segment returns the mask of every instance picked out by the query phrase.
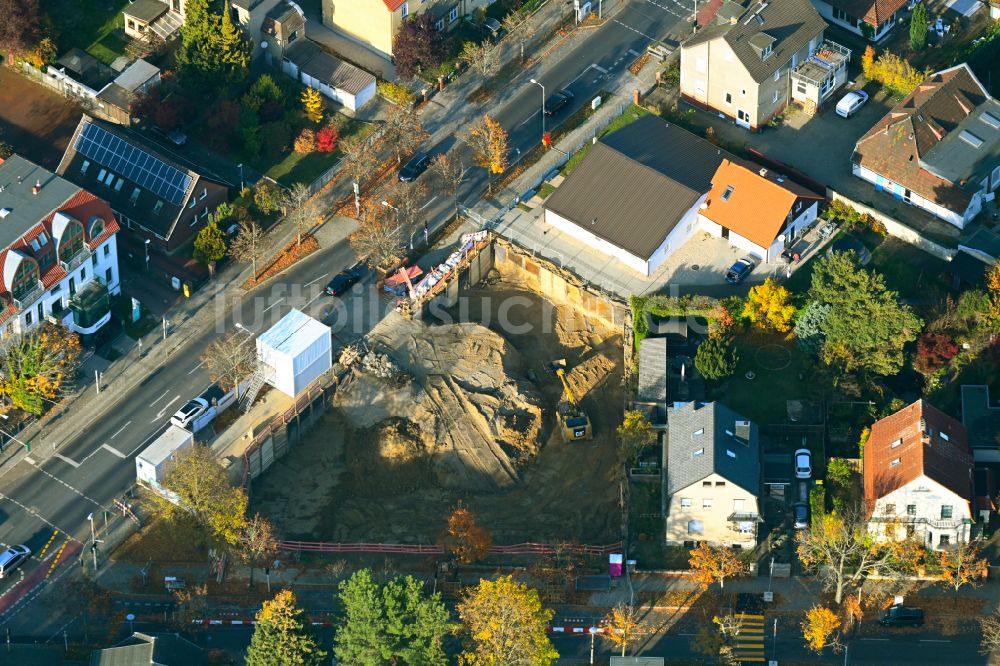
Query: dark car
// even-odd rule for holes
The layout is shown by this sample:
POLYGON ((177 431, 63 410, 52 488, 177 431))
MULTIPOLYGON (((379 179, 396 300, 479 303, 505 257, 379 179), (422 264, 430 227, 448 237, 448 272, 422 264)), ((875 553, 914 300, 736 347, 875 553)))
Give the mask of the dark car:
POLYGON ((794 523, 795 529, 805 529, 809 527, 808 514, 808 504, 804 502, 798 502, 793 505, 794 523))
POLYGON ((337 274, 327 285, 324 290, 326 294, 333 296, 339 296, 348 291, 351 287, 359 282, 362 276, 362 272, 357 267, 353 267, 337 274))
POLYGON ((752 271, 756 265, 756 261, 752 256, 747 256, 740 259, 736 262, 725 272, 725 280, 731 284, 738 284, 744 280, 752 271))
POLYGON ((417 152, 400 170, 398 176, 399 180, 405 182, 409 182, 413 181, 423 173, 430 166, 431 160, 430 156, 421 152, 417 152))
POLYGON ((552 116, 572 101, 575 96, 571 91, 564 89, 558 91, 549 97, 544 103, 544 112, 546 116, 552 116))
POLYGON ((922 609, 897 605, 890 608, 884 611, 879 619, 879 623, 884 626, 910 626, 917 627, 923 624, 924 613, 922 609))

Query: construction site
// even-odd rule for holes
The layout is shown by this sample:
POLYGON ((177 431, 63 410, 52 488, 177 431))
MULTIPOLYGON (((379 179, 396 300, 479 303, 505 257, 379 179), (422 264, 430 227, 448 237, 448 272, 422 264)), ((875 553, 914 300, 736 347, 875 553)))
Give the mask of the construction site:
POLYGON ((253 483, 252 508, 272 518, 285 537, 338 542, 434 543, 444 528, 447 515, 460 503, 473 511, 478 522, 492 531, 495 543, 575 541, 592 544, 610 543, 621 539, 620 485, 616 472, 616 428, 620 422, 623 402, 623 347, 621 327, 564 299, 549 299, 538 292, 537 274, 512 265, 506 251, 489 271, 489 281, 470 288, 464 280, 458 297, 411 318, 394 311, 371 331, 365 344, 345 350, 339 362, 348 367, 334 394, 330 408, 296 445, 253 483))

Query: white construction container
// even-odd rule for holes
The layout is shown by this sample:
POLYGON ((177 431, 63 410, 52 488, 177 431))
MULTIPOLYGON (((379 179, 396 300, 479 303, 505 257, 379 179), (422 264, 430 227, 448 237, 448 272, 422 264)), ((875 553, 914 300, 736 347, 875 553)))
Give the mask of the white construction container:
POLYGON ((194 436, 192 432, 184 428, 171 424, 164 433, 138 455, 135 460, 137 480, 159 490, 169 464, 176 459, 176 455, 193 444, 194 436))
POLYGON ((294 308, 276 324, 261 335, 256 341, 258 356, 267 383, 291 397, 296 397, 318 378, 332 367, 332 341, 331 328, 294 308))

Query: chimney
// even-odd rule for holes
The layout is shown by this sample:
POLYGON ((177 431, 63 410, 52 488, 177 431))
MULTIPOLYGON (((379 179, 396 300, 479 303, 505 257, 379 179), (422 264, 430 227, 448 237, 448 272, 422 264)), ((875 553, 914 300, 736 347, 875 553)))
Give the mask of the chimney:
POLYGON ((733 16, 731 17, 730 18, 730 25, 736 25, 738 22, 738 18, 734 16, 733 16))
POLYGON ((762 177, 766 177, 768 172, 769 171, 765 168, 761 168, 759 171, 759 175, 762 177))
POLYGON ((41 185, 40 180, 36 180, 36 184, 32 187, 32 194, 35 195, 39 194, 39 193, 41 189, 41 185))

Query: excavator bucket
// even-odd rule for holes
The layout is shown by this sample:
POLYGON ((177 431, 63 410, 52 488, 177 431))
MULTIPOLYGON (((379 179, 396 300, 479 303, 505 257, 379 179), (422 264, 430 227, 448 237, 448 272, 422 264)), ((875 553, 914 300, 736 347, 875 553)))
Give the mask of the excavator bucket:
POLYGON ((552 370, 556 370, 561 369, 565 370, 567 367, 567 363, 566 359, 558 359, 551 362, 550 366, 552 370))

